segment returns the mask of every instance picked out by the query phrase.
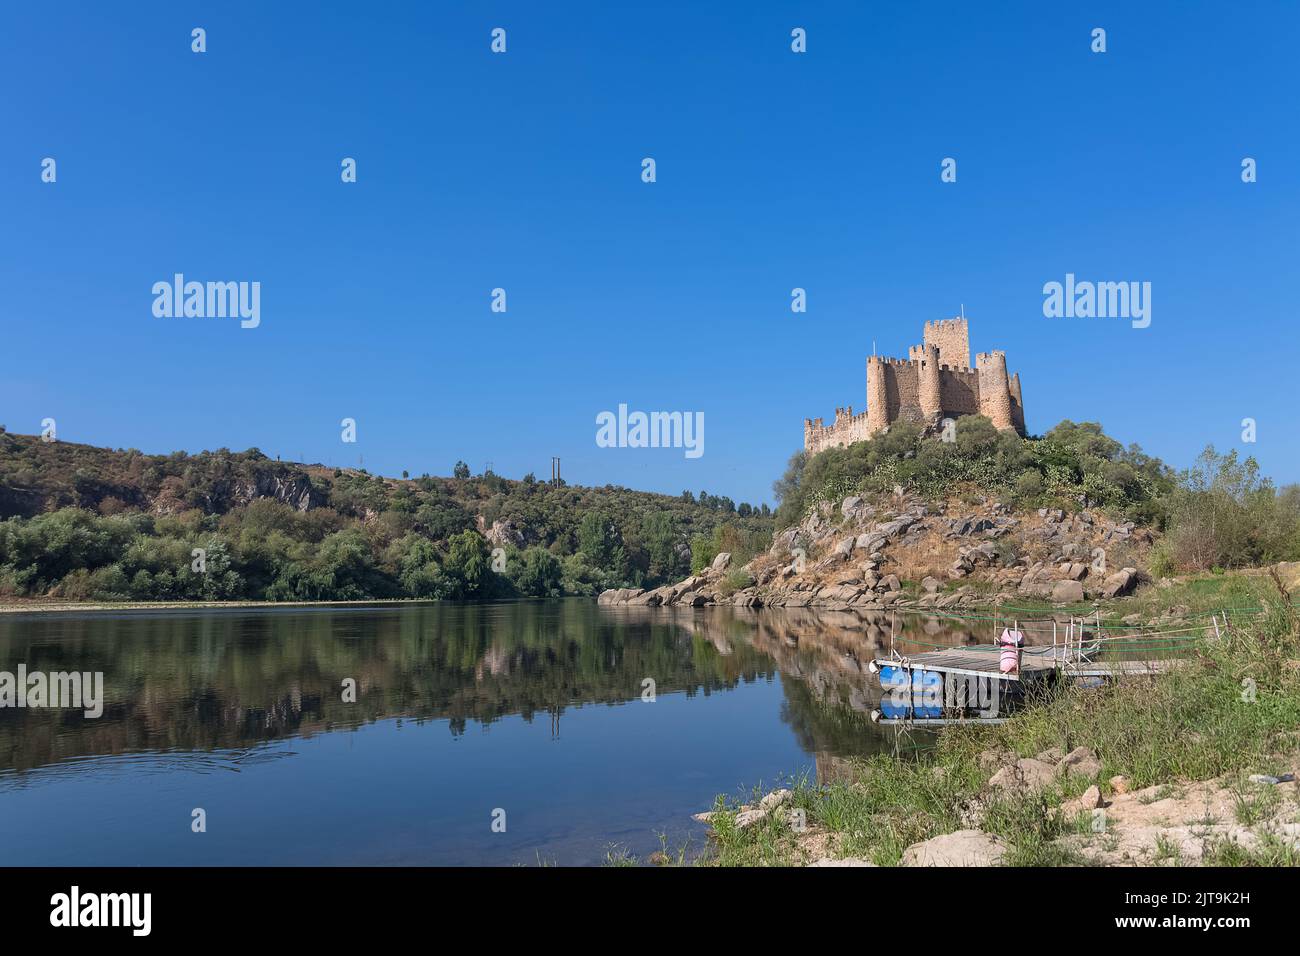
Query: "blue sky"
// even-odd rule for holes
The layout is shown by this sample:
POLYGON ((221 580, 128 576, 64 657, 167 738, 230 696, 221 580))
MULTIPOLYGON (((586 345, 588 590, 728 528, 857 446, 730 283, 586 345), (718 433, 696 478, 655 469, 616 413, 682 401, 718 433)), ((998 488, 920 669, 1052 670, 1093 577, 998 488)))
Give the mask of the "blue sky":
POLYGON ((145 2, 13 6, 0 33, 0 276, 3 282, 0 424, 26 434, 55 417, 60 439, 159 452, 229 447, 381 471, 448 474, 457 458, 511 477, 547 474, 556 454, 569 481, 771 501, 770 483, 802 441, 802 419, 865 406, 864 356, 905 355, 926 320, 967 312, 974 351, 1002 347, 1022 377, 1029 430, 1042 433, 1062 418, 1101 421, 1114 436, 1185 467, 1206 443, 1252 452, 1278 481, 1300 481, 1300 433, 1291 399, 1300 358, 1295 289, 1300 241, 1300 92, 1293 61, 1300 20, 1295 4, 653 3, 305 4, 145 2), (234 319, 154 318, 151 286, 179 272, 199 281, 261 281, 261 326, 242 330, 234 319), (1043 284, 1065 278, 1152 283, 1152 323, 1043 317, 1043 284), (618 407, 705 413, 705 451, 597 448, 595 416, 618 407), (357 159, 358 183, 340 183, 341 158, 357 159), (1258 420, 1258 443, 1240 444, 1244 417, 1258 420), (791 288, 807 289, 808 312, 790 312, 791 288), (807 29, 808 53, 790 52, 792 28, 807 29), (1242 158, 1258 160, 1258 183, 1241 183, 1242 158), (207 29, 207 53, 191 53, 191 28, 207 29), (342 418, 357 420, 357 444, 340 442, 342 418), (1107 29, 1107 53, 1090 52, 1092 28, 1107 29), (507 30, 507 53, 489 51, 492 28, 507 30), (507 290, 508 313, 489 311, 494 287, 507 290), (41 183, 42 158, 57 159, 57 183, 41 183), (957 159, 958 182, 939 181, 944 157, 957 159), (657 160, 657 183, 641 182, 642 158, 657 160))

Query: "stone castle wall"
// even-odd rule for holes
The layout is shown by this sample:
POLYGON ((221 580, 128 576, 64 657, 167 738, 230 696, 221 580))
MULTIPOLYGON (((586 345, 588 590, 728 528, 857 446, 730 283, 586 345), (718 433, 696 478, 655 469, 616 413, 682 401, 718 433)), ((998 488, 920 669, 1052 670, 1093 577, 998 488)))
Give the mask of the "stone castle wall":
POLYGON ((854 415, 851 407, 837 409, 833 425, 826 426, 823 419, 805 419, 804 446, 809 453, 862 441, 900 421, 914 422, 924 427, 936 427, 942 419, 968 414, 986 415, 999 429, 1013 429, 1022 435, 1026 433, 1019 375, 1008 376, 1004 352, 996 350, 978 355, 973 368, 970 361, 968 325, 964 318, 925 322, 922 344, 909 347, 907 360, 872 356, 867 359, 867 410, 854 415))
POLYGON ((980 414, 980 392, 978 372, 967 368, 953 369, 945 366, 940 371, 942 408, 946 414, 953 417, 968 414, 980 414))
POLYGON ((968 327, 965 319, 955 318, 945 320, 927 321, 924 326, 923 335, 923 342, 927 345, 933 344, 939 346, 939 363, 954 369, 971 367, 968 327))

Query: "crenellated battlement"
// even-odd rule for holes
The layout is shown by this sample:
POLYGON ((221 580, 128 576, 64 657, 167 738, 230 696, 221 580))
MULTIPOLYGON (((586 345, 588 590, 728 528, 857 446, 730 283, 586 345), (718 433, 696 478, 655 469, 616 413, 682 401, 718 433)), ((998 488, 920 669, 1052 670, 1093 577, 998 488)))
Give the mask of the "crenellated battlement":
POLYGON ((965 317, 927 321, 923 330, 923 342, 927 345, 934 345, 938 347, 940 355, 940 363, 956 367, 970 367, 969 329, 965 317))
POLYGON ((836 408, 834 423, 827 427, 822 419, 805 419, 805 449, 811 453, 864 440, 903 419, 931 428, 944 418, 970 414, 986 415, 999 429, 1013 429, 1025 435, 1024 413, 1019 374, 1008 376, 1005 350, 980 352, 971 366, 968 323, 963 317, 928 321, 924 323, 922 344, 909 346, 906 359, 873 355, 866 358, 867 410, 854 414, 852 406, 836 408))

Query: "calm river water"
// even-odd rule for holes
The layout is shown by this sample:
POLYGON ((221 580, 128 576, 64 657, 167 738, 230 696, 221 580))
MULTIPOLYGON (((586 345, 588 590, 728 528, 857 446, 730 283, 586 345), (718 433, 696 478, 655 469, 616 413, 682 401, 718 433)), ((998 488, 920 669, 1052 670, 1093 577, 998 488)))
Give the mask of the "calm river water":
MULTIPOLYGON (((97 720, 73 710, 0 708, 0 859, 10 865, 600 864, 613 846, 644 858, 666 834, 670 846, 704 843, 704 828, 689 819, 721 793, 735 795, 803 773, 825 780, 838 774, 849 758, 895 748, 894 732, 870 723, 868 712, 880 692, 865 663, 888 644, 889 617, 806 610, 604 608, 582 600, 522 603, 0 615, 0 670, 103 672, 105 708, 97 720), (192 830, 195 808, 206 815, 206 832, 192 830), (356 702, 343 699, 347 680, 356 681, 356 702)), ((915 620, 908 632, 948 644, 974 637, 915 620)))

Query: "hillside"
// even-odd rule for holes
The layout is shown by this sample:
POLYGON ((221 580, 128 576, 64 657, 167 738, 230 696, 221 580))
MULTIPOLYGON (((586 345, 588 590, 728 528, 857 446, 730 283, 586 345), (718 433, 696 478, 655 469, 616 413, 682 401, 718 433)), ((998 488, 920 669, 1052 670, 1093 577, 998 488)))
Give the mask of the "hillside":
MULTIPOLYGON (((972 605, 1074 604, 1129 595, 1142 582, 1171 583, 1175 574, 1211 574, 1300 559, 1300 488, 1277 488, 1259 476, 1255 461, 1206 449, 1193 467, 1179 474, 1135 446, 1124 447, 1104 434, 1099 424, 1064 421, 1039 439, 996 430, 985 417, 959 418, 954 441, 941 441, 904 422, 868 440, 814 454, 797 453, 776 489, 781 500, 774 540, 766 555, 722 556, 685 580, 656 588, 611 590, 601 595, 601 603, 630 605, 727 604, 825 607, 830 609, 943 608, 972 605)), ((1217 583, 1168 593, 1190 599, 1222 590, 1217 583)))
POLYGON ((596 593, 608 587, 653 585, 678 578, 721 548, 758 550, 767 546, 773 522, 769 511, 702 492, 668 496, 610 486, 590 488, 478 475, 458 464, 458 477, 389 478, 352 470, 271 460, 257 450, 149 455, 0 432, 0 526, 0 597, 84 600, 335 600, 412 597, 478 598, 596 593), (195 571, 194 548, 203 550, 202 571, 195 571))
POLYGON ((0 598, 117 601, 253 600, 300 601, 414 597, 467 599, 603 594, 605 603, 663 604, 696 603, 944 607, 1030 598, 1067 604, 1128 591, 1136 582, 1300 560, 1300 487, 1274 488, 1251 459, 1207 449, 1191 468, 1179 473, 1134 446, 1123 447, 1095 424, 1064 421, 1039 438, 997 430, 981 416, 962 416, 949 442, 905 422, 854 445, 796 456, 774 487, 781 504, 776 513, 705 492, 666 496, 615 487, 587 488, 477 475, 458 462, 453 477, 387 478, 357 470, 273 461, 255 449, 160 456, 0 434, 0 598))

